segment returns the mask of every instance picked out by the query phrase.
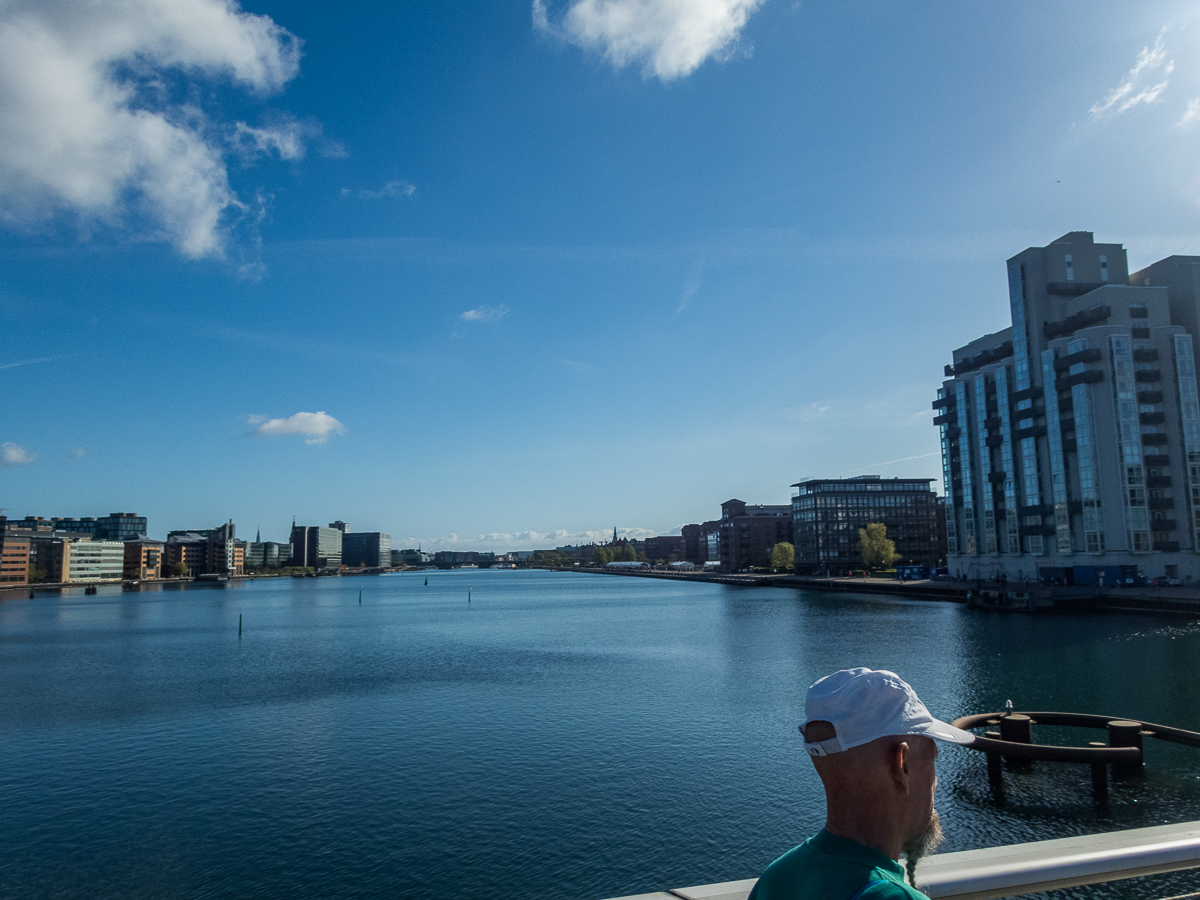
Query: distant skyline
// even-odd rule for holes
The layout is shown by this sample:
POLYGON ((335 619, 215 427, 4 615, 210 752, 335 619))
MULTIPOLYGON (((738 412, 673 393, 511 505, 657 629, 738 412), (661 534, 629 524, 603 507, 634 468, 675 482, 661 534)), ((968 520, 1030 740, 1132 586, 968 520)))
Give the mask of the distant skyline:
POLYGON ((394 6, 159 0, 98 4, 15 0, 0 10, 0 504, 10 516, 147 514, 153 535, 234 520, 242 533, 286 542, 289 524, 343 521, 433 549, 521 549, 650 534, 717 517, 723 500, 784 504, 799 479, 876 474, 941 479, 931 404, 953 349, 1008 324, 1005 259, 1075 229, 1127 246, 1131 271, 1169 254, 1200 254, 1200 19, 1192 3, 857 4, 784 0, 563 0, 394 6))

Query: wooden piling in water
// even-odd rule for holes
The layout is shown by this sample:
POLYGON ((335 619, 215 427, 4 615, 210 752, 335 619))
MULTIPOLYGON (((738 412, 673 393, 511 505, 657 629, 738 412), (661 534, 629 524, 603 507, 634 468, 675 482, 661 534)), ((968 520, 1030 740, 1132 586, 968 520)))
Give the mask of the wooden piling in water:
MULTIPOLYGON (((1135 747, 1142 750, 1142 726, 1140 722, 1128 720, 1112 720, 1107 723, 1109 746, 1116 747, 1135 747)), ((1140 756, 1138 761, 1134 763, 1113 764, 1113 777, 1126 777, 1141 774, 1144 768, 1140 756)))

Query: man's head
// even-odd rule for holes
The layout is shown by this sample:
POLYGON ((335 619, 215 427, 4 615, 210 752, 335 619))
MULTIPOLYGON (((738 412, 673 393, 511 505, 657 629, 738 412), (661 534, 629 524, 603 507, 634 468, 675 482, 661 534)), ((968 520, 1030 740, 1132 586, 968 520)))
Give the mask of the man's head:
POLYGON ((933 718, 911 687, 892 672, 859 668, 836 672, 810 686, 806 700, 806 724, 801 727, 807 749, 827 792, 827 830, 874 847, 896 860, 903 850, 909 853, 910 865, 941 836, 932 802, 937 782, 935 767, 939 741, 966 745, 974 740, 974 735, 933 718))

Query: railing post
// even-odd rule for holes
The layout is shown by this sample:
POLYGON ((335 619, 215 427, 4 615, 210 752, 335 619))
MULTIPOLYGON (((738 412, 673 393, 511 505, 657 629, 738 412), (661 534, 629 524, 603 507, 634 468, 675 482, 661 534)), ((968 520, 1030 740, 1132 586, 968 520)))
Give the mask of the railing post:
MULTIPOLYGON (((1003 791, 1002 768, 1002 760, 1000 754, 993 752, 986 752, 988 780, 991 787, 999 791, 1003 791)), ((990 739, 1000 739, 1000 733, 993 731, 987 731, 984 736, 990 739)))
MULTIPOLYGON (((1113 747, 1136 747, 1140 751, 1142 747, 1142 740, 1141 736, 1142 726, 1140 722, 1128 720, 1112 720, 1107 723, 1109 745, 1113 747)), ((1130 763, 1114 764, 1113 771, 1114 777, 1126 777, 1140 774, 1143 770, 1143 764, 1140 757, 1136 763, 1130 763)))
MULTIPOLYGON (((1100 801, 1106 800, 1108 795, 1108 785, 1107 766, 1101 762, 1092 762, 1091 767, 1091 777, 1095 800, 1100 801)), ((1102 742, 1089 742, 1089 746, 1095 748, 1103 748, 1107 746, 1102 742)))
MULTIPOLYGON (((1000 729, 1001 739, 1008 742, 1028 744, 1032 743, 1032 726, 1033 722, 1030 717, 1017 713, 1010 713, 1000 718, 1000 729)), ((1010 764, 1018 767, 1022 770, 1026 770, 1032 765, 1028 760, 1006 759, 1010 764)))

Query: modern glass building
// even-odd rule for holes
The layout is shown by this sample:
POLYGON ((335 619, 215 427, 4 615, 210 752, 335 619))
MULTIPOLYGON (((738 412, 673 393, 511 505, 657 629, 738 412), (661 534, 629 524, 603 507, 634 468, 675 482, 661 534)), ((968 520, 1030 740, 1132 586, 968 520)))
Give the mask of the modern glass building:
POLYGON ((356 567, 391 567, 391 539, 388 533, 344 533, 342 539, 342 565, 356 567))
POLYGON ((1142 576, 1200 579, 1200 405, 1197 401, 1194 342, 1200 317, 1200 257, 1169 257, 1130 276, 1121 244, 1096 244, 1090 232, 1070 232, 1044 248, 1029 248, 1008 261, 1010 327, 956 349, 934 406, 941 439, 947 508, 948 564, 952 573, 971 578, 1037 579, 1049 583, 1109 584, 1142 576))
POLYGON ((70 582, 119 581, 124 577, 125 545, 120 541, 69 541, 69 574, 67 578, 70 582))
POLYGON ((931 479, 896 478, 883 479, 875 474, 846 479, 814 479, 793 485, 792 511, 796 574, 840 574, 863 566, 858 532, 869 524, 884 524, 900 558, 898 564, 940 566, 944 553, 940 539, 938 498, 930 488, 931 479))
POLYGON ((337 528, 313 526, 293 526, 291 536, 292 553, 289 565, 299 567, 306 566, 318 569, 336 569, 341 566, 343 532, 337 528))

